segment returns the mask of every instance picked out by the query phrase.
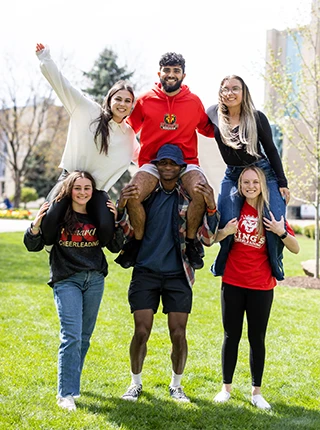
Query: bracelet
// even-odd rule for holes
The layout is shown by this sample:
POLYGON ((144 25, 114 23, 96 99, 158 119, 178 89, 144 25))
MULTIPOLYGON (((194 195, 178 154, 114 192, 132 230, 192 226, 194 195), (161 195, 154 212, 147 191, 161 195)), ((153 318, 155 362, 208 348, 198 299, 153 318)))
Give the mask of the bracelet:
POLYGON ((279 235, 280 239, 284 240, 282 239, 284 239, 288 236, 288 232, 286 230, 280 237, 279 235))
POLYGON ((33 230, 37 232, 38 231, 40 231, 40 228, 39 227, 35 227, 33 223, 31 223, 31 230, 33 230))
POLYGON ((216 208, 212 209, 211 210, 208 206, 206 209, 206 211, 207 213, 212 215, 216 213, 217 211, 217 209, 216 208))

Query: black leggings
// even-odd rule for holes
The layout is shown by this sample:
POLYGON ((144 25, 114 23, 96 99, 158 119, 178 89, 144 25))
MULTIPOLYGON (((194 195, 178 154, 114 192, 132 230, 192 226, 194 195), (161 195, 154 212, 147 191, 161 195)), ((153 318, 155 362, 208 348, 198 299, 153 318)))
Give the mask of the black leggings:
POLYGON ((248 338, 250 346, 250 366, 253 386, 261 387, 265 358, 265 339, 266 331, 274 294, 274 290, 256 290, 234 286, 222 282, 221 293, 222 317, 224 329, 224 340, 222 348, 222 360, 223 384, 231 384, 238 357, 238 348, 242 333, 244 313, 246 313, 248 330, 248 338))

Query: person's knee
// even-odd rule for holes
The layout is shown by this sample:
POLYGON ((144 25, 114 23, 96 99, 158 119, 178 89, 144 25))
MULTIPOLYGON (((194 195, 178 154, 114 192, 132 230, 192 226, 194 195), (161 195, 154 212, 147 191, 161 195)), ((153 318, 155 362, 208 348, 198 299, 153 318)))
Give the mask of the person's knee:
POLYGON ((196 170, 193 170, 189 172, 182 176, 182 182, 184 187, 187 191, 193 201, 203 202, 204 200, 203 195, 198 192, 195 189, 196 185, 200 183, 207 183, 207 181, 205 177, 201 172, 196 170))
POLYGON ((170 337, 173 345, 180 345, 181 343, 185 343, 186 339, 186 331, 185 327, 181 326, 177 326, 170 329, 170 337))
POLYGON ((129 199, 127 203, 128 207, 135 207, 140 205, 143 201, 155 188, 158 182, 158 178, 147 172, 137 172, 133 177, 130 182, 131 185, 136 185, 138 189, 139 197, 135 199, 129 199))
POLYGON ((147 343, 150 334, 150 330, 145 326, 138 326, 140 327, 136 327, 134 335, 135 342, 139 345, 143 345, 147 343))

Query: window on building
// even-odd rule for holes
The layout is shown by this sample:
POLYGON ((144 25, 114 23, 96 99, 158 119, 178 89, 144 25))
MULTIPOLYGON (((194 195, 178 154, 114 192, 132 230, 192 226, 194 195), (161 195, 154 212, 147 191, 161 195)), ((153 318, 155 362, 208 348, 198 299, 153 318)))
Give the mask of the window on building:
POLYGON ((288 73, 291 78, 293 87, 292 92, 288 96, 290 104, 292 108, 286 112, 287 115, 295 118, 299 117, 297 96, 299 91, 298 81, 299 77, 299 73, 301 72, 302 62, 301 57, 299 51, 302 47, 303 40, 301 35, 297 33, 287 35, 286 42, 286 65, 288 73))

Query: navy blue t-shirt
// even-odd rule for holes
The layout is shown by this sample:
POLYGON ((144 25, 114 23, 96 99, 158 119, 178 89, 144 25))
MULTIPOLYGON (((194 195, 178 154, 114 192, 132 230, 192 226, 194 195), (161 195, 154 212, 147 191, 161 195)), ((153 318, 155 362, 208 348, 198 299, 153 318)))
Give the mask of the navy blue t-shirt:
POLYGON ((138 256, 136 262, 135 267, 140 268, 147 268, 157 273, 170 274, 174 274, 183 272, 183 265, 179 247, 175 244, 173 233, 173 211, 177 211, 178 194, 175 189, 171 194, 166 194, 163 190, 159 190, 156 194, 152 203, 149 208, 147 215, 144 235, 138 256))

